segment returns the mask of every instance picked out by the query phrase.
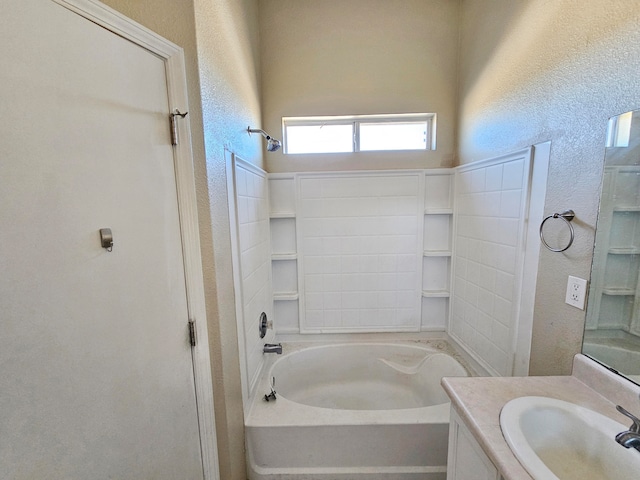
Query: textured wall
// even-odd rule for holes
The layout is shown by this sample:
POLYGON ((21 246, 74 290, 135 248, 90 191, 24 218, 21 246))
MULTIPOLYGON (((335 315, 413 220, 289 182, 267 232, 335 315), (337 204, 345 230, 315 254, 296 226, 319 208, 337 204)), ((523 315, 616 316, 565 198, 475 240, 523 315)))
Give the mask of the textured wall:
POLYGON ((573 246, 565 253, 552 253, 543 248, 540 260, 534 319, 531 367, 531 374, 564 374, 570 371, 572 355, 580 350, 585 314, 563 302, 568 274, 589 278, 601 180, 606 122, 609 117, 640 106, 640 28, 640 1, 630 0, 462 0, 459 87, 459 162, 465 163, 510 152, 535 143, 552 140, 551 154, 545 211, 546 215, 572 207, 576 213, 576 239, 573 246))
POLYGON ((255 0, 195 0, 195 11, 206 158, 206 175, 201 179, 208 182, 208 198, 200 198, 202 207, 210 210, 209 225, 209 248, 213 247, 214 261, 205 272, 205 280, 216 303, 211 306, 216 315, 215 319, 218 329, 209 331, 213 358, 220 362, 216 386, 225 390, 216 397, 216 421, 224 417, 224 437, 218 437, 218 449, 221 456, 220 464, 221 478, 233 480, 244 480, 246 476, 244 449, 244 429, 235 310, 225 166, 224 149, 230 150, 245 160, 262 167, 262 144, 260 138, 247 136, 246 127, 260 122, 257 6, 255 0), (218 399, 224 396, 224 405, 218 399))
POLYGON ((449 165, 453 157, 455 114, 458 2, 445 0, 259 0, 263 114, 264 128, 276 138, 282 134, 281 117, 288 116, 429 112, 437 113, 437 150, 425 152, 394 152, 393 157, 386 153, 311 155, 284 155, 281 151, 269 154, 266 158, 268 172, 397 168, 430 168, 449 165))
POLYGON ((246 476, 244 452, 244 432, 233 284, 225 170, 225 148, 258 165, 262 165, 262 145, 260 139, 248 136, 245 130, 248 125, 256 125, 260 122, 257 6, 255 0, 148 0, 141 2, 126 0, 105 0, 105 3, 182 47, 185 52, 189 101, 189 117, 192 133, 201 242, 213 376, 217 435, 221 479, 244 480, 246 476))

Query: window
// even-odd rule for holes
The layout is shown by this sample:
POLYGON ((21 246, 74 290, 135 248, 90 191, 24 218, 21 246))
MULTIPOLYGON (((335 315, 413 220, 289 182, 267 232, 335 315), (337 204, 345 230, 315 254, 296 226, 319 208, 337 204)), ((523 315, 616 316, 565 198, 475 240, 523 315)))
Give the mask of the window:
POLYGON ((284 154, 327 153, 341 153, 375 151, 424 150, 435 150, 435 114, 401 114, 397 115, 330 116, 324 117, 283 117, 284 154))
POLYGON ((629 143, 631 131, 631 127, 634 111, 630 111, 609 119, 607 131, 606 147, 629 147, 629 143))
POLYGON ((285 137, 286 153, 328 153, 353 152, 353 133, 354 129, 352 124, 317 124, 297 125, 293 124, 285 126, 285 137))

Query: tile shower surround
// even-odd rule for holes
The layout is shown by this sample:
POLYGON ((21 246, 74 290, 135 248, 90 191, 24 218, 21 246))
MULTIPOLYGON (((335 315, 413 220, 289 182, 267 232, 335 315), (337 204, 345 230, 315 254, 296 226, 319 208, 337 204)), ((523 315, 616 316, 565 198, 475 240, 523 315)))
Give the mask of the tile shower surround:
POLYGON ((274 308, 279 334, 324 333, 445 331, 448 312, 451 252, 452 182, 454 170, 449 169, 411 171, 343 172, 269 175, 274 283, 274 308), (282 290, 277 289, 277 283, 290 285, 282 290), (295 292, 289 289, 292 282, 297 282, 295 292))
POLYGON ((262 343, 255 333, 259 312, 272 305, 275 329, 282 334, 339 332, 410 331, 446 331, 492 374, 509 375, 512 364, 524 246, 524 217, 528 203, 531 150, 510 155, 451 169, 288 174, 262 174, 254 167, 238 175, 237 193, 240 243, 242 247, 242 272, 248 379, 259 369, 262 343), (273 297, 264 287, 273 276, 273 297), (270 243, 271 257, 264 252, 270 243))
POLYGON ((456 179, 456 211, 454 248, 453 297, 449 332, 451 336, 482 361, 484 367, 494 375, 510 375, 513 362, 513 342, 516 332, 519 307, 519 296, 524 254, 524 232, 531 162, 531 152, 527 151, 493 160, 458 168, 456 179))
POLYGON ((244 162, 235 160, 235 187, 241 284, 242 310, 246 360, 246 375, 250 386, 254 384, 261 370, 263 362, 262 345, 266 342, 273 341, 273 330, 262 340, 257 333, 260 314, 264 310, 271 319, 272 306, 270 249, 269 234, 268 184, 266 173, 244 162))

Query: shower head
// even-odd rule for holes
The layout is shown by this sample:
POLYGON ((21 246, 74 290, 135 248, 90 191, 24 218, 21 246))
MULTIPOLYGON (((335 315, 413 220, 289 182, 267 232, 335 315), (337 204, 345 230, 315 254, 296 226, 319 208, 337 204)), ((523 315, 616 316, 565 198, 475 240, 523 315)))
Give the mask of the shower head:
POLYGON ((281 148, 281 143, 278 139, 268 138, 267 141, 267 151, 272 152, 276 151, 281 148))
POLYGON ((246 127, 249 134, 254 133, 259 133, 264 136, 267 141, 267 151, 272 152, 276 151, 281 148, 281 142, 278 140, 273 138, 267 134, 264 130, 258 129, 251 129, 250 127, 246 127))

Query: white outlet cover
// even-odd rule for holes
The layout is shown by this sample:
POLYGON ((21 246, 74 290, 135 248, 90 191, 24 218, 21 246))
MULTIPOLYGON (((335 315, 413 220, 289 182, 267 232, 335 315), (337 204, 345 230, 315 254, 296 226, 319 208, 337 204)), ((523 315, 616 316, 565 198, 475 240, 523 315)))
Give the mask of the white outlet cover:
POLYGON ((565 302, 566 303, 584 311, 587 287, 587 280, 577 277, 569 276, 568 279, 565 302))

